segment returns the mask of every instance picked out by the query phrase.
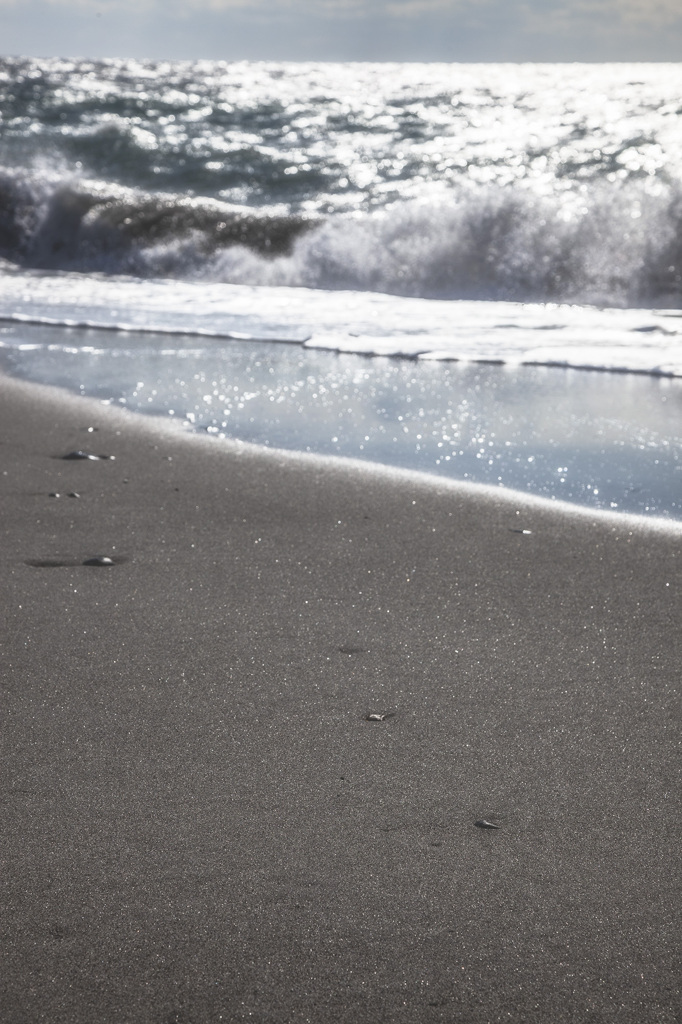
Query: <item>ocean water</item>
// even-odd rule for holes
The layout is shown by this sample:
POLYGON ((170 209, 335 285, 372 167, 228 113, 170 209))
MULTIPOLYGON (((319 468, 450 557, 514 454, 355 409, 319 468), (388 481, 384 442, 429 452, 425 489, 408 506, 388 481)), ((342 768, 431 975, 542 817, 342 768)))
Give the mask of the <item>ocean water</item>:
POLYGON ((35 60, 0 60, 0 365, 6 371, 147 412, 181 419, 189 429, 302 450, 357 457, 508 487, 601 508, 682 518, 682 65, 396 65, 35 60))

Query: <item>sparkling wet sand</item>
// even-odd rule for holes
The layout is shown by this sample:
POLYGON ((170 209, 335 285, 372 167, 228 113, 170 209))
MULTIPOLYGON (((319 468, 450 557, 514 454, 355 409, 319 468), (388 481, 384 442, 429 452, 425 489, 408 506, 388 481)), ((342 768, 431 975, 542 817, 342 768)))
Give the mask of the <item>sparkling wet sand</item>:
POLYGON ((419 480, 191 440, 55 392, 5 380, 0 384, 3 644, 1 1019, 7 1024, 199 1024, 250 1021, 260 1024, 418 1024, 430 1022, 676 1022, 679 1011, 679 722, 681 530, 661 530, 419 480), (81 448, 116 459, 88 461, 55 458, 81 448), (84 565, 99 556, 115 564, 84 565))

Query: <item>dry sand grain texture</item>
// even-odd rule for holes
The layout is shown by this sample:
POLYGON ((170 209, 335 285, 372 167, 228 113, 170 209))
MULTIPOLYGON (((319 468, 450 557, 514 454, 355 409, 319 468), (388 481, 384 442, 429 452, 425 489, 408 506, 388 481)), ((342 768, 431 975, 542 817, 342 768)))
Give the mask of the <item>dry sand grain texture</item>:
POLYGON ((5 380, 0 391, 2 530, 2 882, 0 1016, 4 1024, 211 1024, 491 1022, 669 1024, 679 1019, 679 719, 681 534, 455 488, 444 484, 186 439, 85 401, 63 400, 56 392, 5 380), (114 461, 66 461, 54 457, 81 448, 116 456, 114 461), (81 564, 104 555, 113 565, 81 564))

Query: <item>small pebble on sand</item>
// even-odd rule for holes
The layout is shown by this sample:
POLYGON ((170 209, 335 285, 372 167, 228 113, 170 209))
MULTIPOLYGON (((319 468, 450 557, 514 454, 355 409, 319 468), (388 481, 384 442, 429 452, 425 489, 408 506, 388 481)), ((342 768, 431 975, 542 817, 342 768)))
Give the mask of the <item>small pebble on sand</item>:
POLYGON ((88 460, 92 461, 107 460, 114 460, 115 456, 104 454, 97 454, 88 452, 81 450, 74 450, 62 456, 63 460, 88 460))

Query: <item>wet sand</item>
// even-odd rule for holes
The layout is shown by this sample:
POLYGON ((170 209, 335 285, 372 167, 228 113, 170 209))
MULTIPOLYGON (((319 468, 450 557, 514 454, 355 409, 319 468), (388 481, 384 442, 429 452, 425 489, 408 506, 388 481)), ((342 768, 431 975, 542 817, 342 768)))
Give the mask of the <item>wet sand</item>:
POLYGON ((185 439, 134 418, 32 386, 0 381, 3 643, 2 849, 3 955, 0 1015, 5 1024, 206 1024, 210 1022, 400 1024, 428 1022, 671 1022, 678 1019, 680 1000, 678 948, 680 780, 678 747, 682 530, 657 529, 403 476, 185 439), (63 460, 75 449, 116 456, 113 460, 63 460))

